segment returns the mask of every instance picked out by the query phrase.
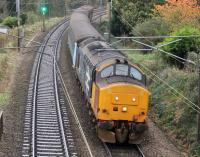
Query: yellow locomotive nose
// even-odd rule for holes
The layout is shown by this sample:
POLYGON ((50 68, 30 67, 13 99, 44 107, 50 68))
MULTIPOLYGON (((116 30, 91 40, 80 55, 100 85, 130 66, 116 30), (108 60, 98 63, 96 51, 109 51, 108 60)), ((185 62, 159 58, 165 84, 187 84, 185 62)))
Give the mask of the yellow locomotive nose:
POLYGON ((99 120, 121 120, 139 122, 145 122, 147 115, 149 99, 150 94, 149 91, 142 87, 137 85, 122 83, 118 83, 116 84, 112 84, 108 86, 100 88, 99 89, 98 96, 99 94, 98 103, 98 107, 97 116, 99 120))

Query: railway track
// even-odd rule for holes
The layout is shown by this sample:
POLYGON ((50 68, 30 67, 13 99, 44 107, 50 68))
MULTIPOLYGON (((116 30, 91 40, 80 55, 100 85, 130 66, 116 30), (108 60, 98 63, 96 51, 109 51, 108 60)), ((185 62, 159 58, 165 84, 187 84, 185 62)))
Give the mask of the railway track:
POLYGON ((108 157, 145 157, 144 153, 142 151, 139 146, 140 145, 124 145, 108 144, 103 142, 103 146, 105 149, 108 157))
MULTIPOLYGON (((60 82, 57 77, 57 68, 56 64, 57 54, 59 47, 60 42, 62 35, 69 25, 69 20, 65 20, 50 30, 50 31, 46 36, 42 44, 37 53, 33 67, 28 91, 27 103, 25 115, 24 138, 22 149, 22 157, 31 156, 33 157, 38 156, 55 156, 76 157, 77 155, 70 125, 67 110, 68 112, 64 99, 64 95, 58 86, 60 86, 60 82)), ((92 154, 86 139, 83 132, 82 135, 85 139, 85 142, 87 146, 90 156, 92 156, 92 154)), ((102 12, 100 13, 96 13, 94 17, 98 18, 102 12)))
POLYGON ((43 46, 40 47, 37 55, 35 61, 33 68, 30 82, 29 87, 27 103, 25 116, 24 137, 22 152, 22 156, 73 156, 75 157, 77 153, 74 146, 73 139, 69 124, 66 110, 61 107, 63 104, 63 100, 60 100, 58 92, 57 82, 57 78, 55 62, 55 57, 60 38, 62 34, 67 28, 69 24, 69 20, 65 20, 67 21, 63 21, 52 29, 50 31, 46 36, 43 43, 43 46), (56 45, 54 46, 47 46, 49 45, 56 45))

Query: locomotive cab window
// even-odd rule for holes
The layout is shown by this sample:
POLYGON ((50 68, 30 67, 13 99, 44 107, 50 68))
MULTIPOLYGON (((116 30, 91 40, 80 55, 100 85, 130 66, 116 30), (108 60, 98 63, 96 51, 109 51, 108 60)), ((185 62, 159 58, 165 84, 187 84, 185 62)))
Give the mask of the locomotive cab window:
POLYGON ((124 76, 128 76, 128 69, 129 69, 128 65, 124 64, 116 64, 116 75, 124 76))
POLYGON ((106 68, 102 70, 101 74, 101 78, 105 78, 108 77, 113 76, 114 72, 114 67, 112 66, 108 66, 110 67, 106 67, 106 68))
POLYGON ((130 69, 130 75, 131 77, 140 81, 142 81, 142 75, 136 68, 132 67, 130 69))

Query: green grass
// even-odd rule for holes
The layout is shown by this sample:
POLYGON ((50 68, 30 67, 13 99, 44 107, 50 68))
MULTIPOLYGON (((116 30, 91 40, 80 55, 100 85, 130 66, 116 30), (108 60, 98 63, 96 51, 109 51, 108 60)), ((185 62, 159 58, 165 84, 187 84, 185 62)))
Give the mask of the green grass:
POLYGON ((138 52, 131 52, 127 53, 129 58, 135 62, 137 63, 146 62, 155 62, 156 58, 156 53, 151 53, 145 54, 138 52))
MULTIPOLYGON (((42 20, 38 21, 32 24, 27 24, 25 28, 26 28, 25 30, 25 34, 26 38, 31 39, 31 37, 33 37, 37 32, 41 32, 42 26, 42 20)), ((46 19, 45 22, 46 29, 50 28, 51 27, 60 21, 62 18, 55 17, 55 18, 46 19)))
POLYGON ((3 106, 8 104, 10 97, 11 96, 10 93, 0 93, 0 106, 3 106))
POLYGON ((197 121, 196 116, 196 112, 191 108, 192 104, 182 97, 184 96, 188 99, 195 104, 198 104, 198 76, 196 72, 189 72, 185 69, 181 70, 175 67, 170 66, 163 62, 160 56, 156 53, 149 53, 145 54, 137 52, 129 52, 127 54, 130 60, 139 65, 147 75, 149 84, 148 88, 152 94, 150 102, 150 115, 156 123, 164 129, 169 136, 174 138, 172 140, 176 141, 180 148, 186 151, 188 151, 190 156, 200 156, 200 145, 196 143, 197 130, 196 125, 197 121), (174 89, 170 88, 146 70, 143 66, 149 69, 171 87, 174 89))
MULTIPOLYGON (((198 97, 197 93, 198 77, 196 73, 189 72, 186 70, 180 70, 174 67, 171 67, 160 61, 155 67, 156 63, 157 56, 152 54, 138 55, 133 55, 129 58, 133 58, 138 61, 141 65, 145 65, 145 66, 152 71, 168 85, 168 86, 154 76, 152 76, 149 72, 144 70, 148 77, 149 83, 148 87, 152 94, 150 104, 150 114, 153 118, 156 123, 164 128, 168 133, 170 137, 173 133, 173 137, 177 138, 172 140, 178 141, 180 146, 184 145, 184 149, 187 148, 195 143, 196 135, 196 112, 191 108, 192 104, 182 97, 184 96, 186 97, 195 104, 197 104, 198 97)), ((198 150, 192 151, 191 149, 191 155, 197 155, 192 153, 198 152, 198 150)))
MULTIPOLYGON (((10 92, 11 90, 10 84, 13 76, 12 74, 16 71, 15 70, 17 64, 17 60, 18 60, 20 55, 18 53, 17 55, 17 50, 9 49, 0 49, 0 107, 8 104, 11 96, 10 92)), ((25 37, 29 39, 31 39, 36 33, 41 31, 42 22, 40 21, 36 22, 32 21, 32 23, 25 26, 25 37)), ((51 18, 46 20, 46 26, 47 30, 49 28, 60 21, 63 18, 51 18)), ((16 46, 16 42, 17 42, 16 38, 8 38, 8 42, 3 46, 8 47, 16 46)), ((14 35, 17 35, 17 28, 13 28, 15 29, 10 30, 10 33, 14 35)), ((0 39, 4 39, 4 36, 0 36, 0 39)))
MULTIPOLYGON (((136 64, 144 71, 147 76, 148 80, 148 88, 151 92, 150 107, 150 114, 149 114, 153 121, 157 123, 174 142, 176 146, 177 146, 191 156, 196 157, 200 157, 200 144, 196 143, 197 131, 196 125, 197 123, 197 113, 191 108, 192 104, 182 97, 184 96, 192 102, 197 105, 198 103, 198 76, 195 70, 192 72, 185 69, 181 70, 175 67, 169 65, 163 61, 162 54, 158 52, 144 53, 136 51, 128 51, 124 52, 132 62, 136 64), (155 74, 173 89, 170 88, 161 81, 156 77, 149 72, 149 70, 155 74)), ((127 43, 126 48, 136 48, 131 43, 127 43)), ((118 48, 123 48, 123 42, 117 45, 118 48)), ((104 26, 101 26, 100 31, 106 25, 103 23, 104 26)), ((115 42, 115 39, 112 41, 115 42)))

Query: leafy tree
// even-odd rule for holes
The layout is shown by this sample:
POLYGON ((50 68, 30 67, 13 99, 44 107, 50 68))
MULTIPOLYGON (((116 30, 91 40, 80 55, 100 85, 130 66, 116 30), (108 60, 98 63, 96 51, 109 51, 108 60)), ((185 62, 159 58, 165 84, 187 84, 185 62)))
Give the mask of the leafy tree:
POLYGON ((8 14, 11 16, 16 16, 16 5, 15 0, 7 0, 7 6, 8 14))
MULTIPOLYGON (((118 23, 123 23, 123 25, 122 25, 125 31, 127 30, 130 32, 134 26, 140 23, 144 22, 144 21, 152 16, 153 12, 154 4, 157 2, 154 0, 125 0, 127 1, 121 0, 116 0, 114 1, 113 2, 113 10, 116 11, 116 12, 120 18, 119 18, 114 21, 118 20, 117 24, 118 23)), ((121 27, 120 26, 118 31, 120 32, 121 27)))
MULTIPOLYGON (((192 23, 196 21, 197 22, 200 18, 199 19, 200 15, 199 7, 197 4, 197 0, 167 0, 165 4, 163 5, 156 5, 156 12, 162 16, 166 22, 170 23, 174 27, 178 27, 176 26, 181 24, 179 23, 183 23, 185 24, 189 23, 193 22, 192 23)), ((197 25, 199 25, 198 23, 197 25)))
MULTIPOLYGON (((198 38, 185 38, 179 42, 174 43, 164 47, 163 49, 168 52, 185 59, 187 59, 188 53, 193 51, 196 52, 198 48, 198 45, 200 45, 200 39, 198 38)), ((184 36, 191 35, 200 35, 200 31, 197 29, 193 27, 189 26, 186 26, 177 30, 172 33, 171 32, 171 36, 181 36, 186 35, 184 36)), ((168 55, 164 54, 162 55, 164 60, 173 65, 175 65, 179 67, 179 68, 183 68, 182 60, 176 60, 168 55), (182 62, 179 62, 180 61, 182 62)), ((166 38, 162 43, 159 44, 165 44, 173 41, 175 39, 170 38, 166 38)))
MULTIPOLYGON (((138 32, 139 35, 136 36, 160 36, 164 35, 169 34, 170 31, 169 26, 167 23, 160 18, 156 17, 149 19, 142 23, 139 23, 139 24, 135 26, 135 31, 138 32)), ((140 39, 140 41, 147 44, 152 45, 152 42, 155 45, 163 40, 159 38, 154 38, 156 39, 140 39)), ((148 48, 147 46, 141 45, 137 45, 137 47, 140 46, 140 48, 148 48)), ((148 52, 147 51, 144 51, 144 52, 148 52)), ((149 52, 151 52, 152 51, 148 51, 149 52)), ((134 32, 133 33, 134 35, 134 32)))
POLYGON ((126 33, 126 35, 129 31, 121 20, 119 15, 114 9, 112 12, 111 27, 111 33, 116 36, 118 36, 124 33, 126 33))

